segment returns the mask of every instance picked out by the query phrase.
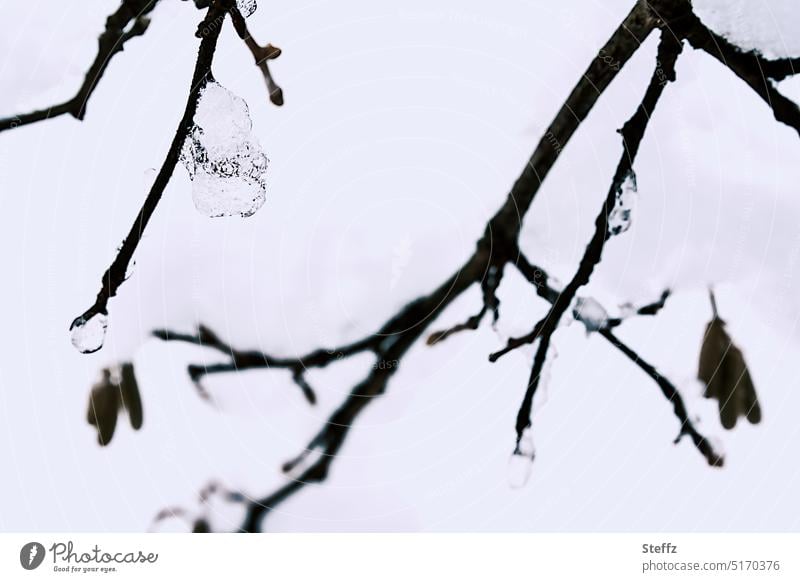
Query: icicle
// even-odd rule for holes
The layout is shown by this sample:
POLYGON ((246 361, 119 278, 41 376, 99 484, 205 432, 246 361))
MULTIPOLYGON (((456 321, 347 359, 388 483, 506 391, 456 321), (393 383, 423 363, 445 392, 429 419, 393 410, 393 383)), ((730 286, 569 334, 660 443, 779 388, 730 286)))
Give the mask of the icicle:
POLYGON ((508 479, 509 485, 513 488, 520 488, 526 485, 530 478, 532 471, 533 462, 535 458, 535 450, 533 442, 531 427, 528 427, 523 433, 512 454, 509 460, 508 473, 508 479))

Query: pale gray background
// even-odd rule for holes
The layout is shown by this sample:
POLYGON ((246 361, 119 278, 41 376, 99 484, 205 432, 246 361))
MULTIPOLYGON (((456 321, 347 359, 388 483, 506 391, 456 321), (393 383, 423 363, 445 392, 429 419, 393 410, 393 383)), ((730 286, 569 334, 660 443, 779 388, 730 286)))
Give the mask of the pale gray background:
MULTIPOLYGON (((83 357, 71 347, 66 327, 91 303, 103 272, 142 201, 154 167, 159 167, 184 105, 197 42, 193 34, 201 15, 190 2, 163 0, 145 37, 132 40, 114 60, 92 99, 83 124, 67 117, 0 134, 0 253, 3 332, 0 358, 0 530, 144 530, 161 507, 179 504, 196 510, 196 492, 212 477, 257 496, 284 482, 278 466, 299 450, 370 362, 366 356, 309 375, 322 400, 310 410, 285 372, 252 372, 208 381, 217 408, 199 399, 184 372, 187 361, 218 361, 218 355, 146 339, 150 328, 206 322, 237 344, 289 355, 370 333, 406 301, 437 286, 471 251, 489 215, 500 205, 544 129, 597 50, 631 7, 631 0, 338 2, 262 1, 250 24, 256 37, 285 49, 273 68, 287 99, 281 109, 271 105, 249 54, 226 24, 214 68, 218 81, 248 101, 258 137, 271 161, 267 204, 250 219, 205 219, 193 208, 187 174, 179 167, 136 255, 135 274, 112 303, 106 348, 83 357), (101 450, 84 418, 88 389, 101 366, 133 357, 145 404, 145 425, 138 434, 122 421, 110 447, 101 450)), ((710 469, 689 442, 671 445, 679 425, 655 384, 605 343, 574 324, 558 332, 551 378, 537 403, 535 438, 539 454, 528 487, 511 491, 505 478, 515 415, 529 373, 529 350, 490 365, 485 358, 511 334, 528 330, 546 307, 513 271, 502 282, 502 322, 433 347, 415 346, 381 399, 358 420, 326 486, 308 488, 265 522, 269 530, 564 530, 796 530, 800 524, 798 344, 800 140, 748 88, 706 55, 687 49, 678 64, 678 83, 667 88, 636 163, 641 194, 631 230, 612 241, 588 291, 610 308, 627 301, 649 301, 670 285, 676 293, 660 316, 628 322, 619 334, 680 385, 703 431, 721 440, 728 456, 724 470, 710 469), (763 424, 724 431, 693 378, 701 335, 710 313, 704 287, 716 283, 720 308, 751 366, 764 411, 763 424)), ((580 257, 622 146, 616 132, 641 98, 655 59, 654 36, 623 71, 561 157, 528 215, 521 244, 531 257, 565 281, 580 257)), ((0 115, 25 111, 72 95, 95 52, 97 36, 115 2, 0 1, 5 30, 0 39, 0 115)), ((792 2, 696 0, 697 10, 716 30, 773 54, 800 55, 800 19, 792 2)), ((480 293, 473 289, 445 313, 434 329, 457 321, 477 309, 480 293)), ((211 515, 216 527, 233 528, 239 514, 222 507, 211 515)), ((782 83, 783 92, 800 99, 800 81, 782 83)))

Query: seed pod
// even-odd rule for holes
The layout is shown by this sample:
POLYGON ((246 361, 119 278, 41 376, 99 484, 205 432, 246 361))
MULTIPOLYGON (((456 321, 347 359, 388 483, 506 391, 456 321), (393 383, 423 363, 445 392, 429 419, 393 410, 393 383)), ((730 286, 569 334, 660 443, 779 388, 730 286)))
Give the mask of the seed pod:
POLYGON ((740 416, 746 417, 751 423, 756 424, 761 421, 761 411, 753 382, 741 351, 732 341, 725 328, 725 322, 715 314, 707 326, 701 349, 698 371, 698 377, 705 385, 704 397, 718 399, 721 424, 727 429, 732 429, 740 416))
POLYGON ((113 436, 116 427, 118 411, 120 406, 120 395, 117 386, 111 383, 111 375, 109 369, 103 369, 101 380, 92 387, 88 404, 87 419, 90 424, 96 427, 98 435, 98 443, 102 446, 106 446, 113 436))
POLYGON ((143 421, 143 409, 139 390, 133 366, 131 362, 126 362, 120 365, 120 392, 123 405, 127 411, 132 427, 136 430, 141 428, 143 421))

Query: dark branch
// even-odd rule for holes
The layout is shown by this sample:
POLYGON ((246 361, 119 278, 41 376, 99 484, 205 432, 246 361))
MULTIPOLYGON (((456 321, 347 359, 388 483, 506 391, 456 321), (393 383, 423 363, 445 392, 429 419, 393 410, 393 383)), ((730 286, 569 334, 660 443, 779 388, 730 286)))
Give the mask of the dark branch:
POLYGON ((75 95, 67 101, 44 109, 0 119, 0 131, 11 129, 24 125, 56 117, 67 113, 80 121, 85 117, 87 103, 114 55, 122 51, 126 42, 132 38, 144 34, 149 25, 148 15, 153 9, 159 0, 122 0, 118 9, 107 18, 104 32, 98 38, 98 51, 84 78, 83 82, 75 95))
POLYGON ((188 372, 192 380, 198 384, 205 375, 264 368, 287 369, 291 371, 293 380, 301 390, 310 404, 316 403, 316 396, 313 389, 305 379, 304 372, 310 368, 322 368, 335 361, 363 352, 376 350, 380 339, 374 336, 349 344, 329 349, 318 349, 298 358, 287 358, 275 357, 260 351, 243 351, 237 350, 221 340, 215 333, 201 324, 196 334, 184 334, 165 329, 152 331, 154 336, 165 341, 178 341, 191 343, 217 350, 230 358, 229 362, 206 365, 188 365, 188 372))
POLYGON ((453 334, 467 330, 477 330, 482 320, 487 312, 488 308, 484 305, 478 313, 470 317, 462 323, 458 324, 446 329, 430 334, 427 339, 427 345, 433 345, 444 340, 453 334))
POLYGON ((689 436, 695 446, 706 459, 709 465, 720 467, 724 465, 724 458, 716 453, 707 439, 697 431, 690 419, 684 403, 678 391, 672 383, 658 372, 655 367, 645 361, 635 352, 618 339, 611 330, 605 329, 598 332, 616 347, 657 383, 667 400, 672 403, 674 412, 682 424, 679 434, 675 441, 677 443, 684 436, 689 436))
POLYGON ((693 48, 702 50, 716 59, 751 87, 770 107, 776 120, 794 128, 800 135, 800 108, 776 89, 773 83, 796 73, 800 59, 790 59, 768 60, 755 51, 743 51, 724 38, 707 28, 694 13, 689 13, 679 23, 676 32, 688 41, 693 48))
MULTIPOLYGON (((666 398, 673 404, 674 411, 681 424, 679 436, 687 435, 691 437, 694 444, 712 466, 722 466, 724 458, 715 453, 709 442, 697 431, 689 417, 686 407, 678 391, 670 381, 659 373, 654 366, 645 361, 633 350, 616 337, 609 328, 599 330, 600 334, 654 380, 658 384, 666 398)), ((535 286, 538 295, 544 298, 551 303, 555 302, 560 293, 547 285, 548 275, 544 269, 530 263, 524 255, 520 253, 516 265, 525 278, 535 286)), ((637 313, 643 315, 654 315, 664 304, 671 292, 665 290, 659 301, 640 308, 637 313)))
MULTIPOLYGON (((487 289, 483 283, 492 269, 517 259, 518 249, 517 243, 523 220, 546 176, 577 129, 622 67, 637 50, 657 24, 646 3, 638 2, 603 47, 602 54, 612 58, 619 66, 609 66, 604 59, 598 58, 593 61, 565 101, 544 134, 501 208, 489 221, 474 253, 460 269, 432 292, 411 302, 388 320, 375 335, 353 345, 367 343, 379 359, 366 377, 353 388, 349 395, 314 437, 301 455, 286 465, 287 472, 298 470, 298 476, 269 496, 248 502, 247 516, 241 531, 259 531, 265 516, 276 506, 308 484, 324 480, 353 423, 362 410, 377 396, 382 394, 407 351, 422 335, 429 324, 456 298, 474 284, 482 284, 485 298, 487 289), (311 452, 320 453, 310 462, 311 452)), ((256 352, 244 352, 248 357, 214 367, 214 371, 231 371, 242 368, 234 365, 246 363, 256 367, 268 367, 270 361, 281 361, 256 352)), ((308 366, 311 355, 285 362, 295 362, 301 360, 308 366)), ((496 313, 496 306, 490 298, 488 308, 496 313)), ((182 339, 167 332, 170 339, 182 339)), ((502 271, 494 273, 499 282, 502 271)), ((238 354, 228 348, 225 353, 238 354)))
POLYGON ((601 260, 605 243, 611 235, 608 226, 610 216, 624 182, 633 172, 632 166, 649 121, 666 84, 675 78, 675 63, 682 48, 681 44, 662 32, 655 69, 642 101, 634 114, 624 125, 620 131, 623 141, 623 152, 607 195, 595 222, 595 231, 580 262, 579 266, 571 281, 558 296, 545 317, 537 323, 532 332, 521 338, 512 338, 504 350, 495 353, 489 358, 494 361, 503 354, 521 345, 540 339, 527 388, 517 416, 516 427, 518 445, 526 428, 531 426, 531 415, 533 400, 546 359, 552 336, 563 315, 573 300, 579 288, 588 282, 596 266, 601 260))
POLYGON ((109 299, 115 296, 118 289, 126 279, 126 274, 134 253, 143 235, 145 229, 157 206, 180 158, 181 149, 187 136, 193 125, 193 120, 201 91, 208 81, 213 79, 211 67, 218 39, 225 16, 225 11, 214 3, 209 9, 204 20, 199 25, 197 35, 201 40, 186 106, 182 117, 164 161, 146 199, 112 263, 102 277, 100 289, 93 305, 73 321, 71 329, 80 325, 98 314, 107 314, 107 306, 109 299))
POLYGON ((271 102, 278 106, 282 106, 284 102, 282 89, 275 82, 268 65, 268 61, 276 59, 281 55, 281 49, 277 48, 270 44, 262 47, 252 36, 246 24, 245 20, 240 13, 238 9, 234 8, 231 11, 232 21, 237 32, 241 39, 243 39, 261 72, 266 84, 271 102))
POLYGON ((665 289, 657 301, 640 307, 636 310, 636 314, 652 316, 656 315, 665 305, 667 300, 671 294, 671 290, 665 289))

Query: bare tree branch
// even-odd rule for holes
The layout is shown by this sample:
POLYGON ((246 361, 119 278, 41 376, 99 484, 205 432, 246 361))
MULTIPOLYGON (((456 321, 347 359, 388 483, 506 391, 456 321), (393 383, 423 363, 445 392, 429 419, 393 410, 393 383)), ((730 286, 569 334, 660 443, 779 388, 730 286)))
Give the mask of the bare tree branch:
POLYGON ((791 100, 778 91, 773 83, 797 73, 800 58, 772 60, 766 59, 755 51, 743 51, 724 38, 707 28, 691 10, 682 19, 678 20, 673 28, 675 34, 686 39, 693 48, 702 50, 716 59, 751 87, 767 104, 772 109, 775 119, 793 128, 800 134, 800 108, 791 100))
POLYGON ((109 299, 113 297, 126 278, 126 274, 134 253, 180 158, 181 149, 187 136, 193 125, 193 121, 201 91, 208 81, 213 80, 211 68, 218 39, 226 12, 222 2, 214 2, 208 10, 204 19, 200 24, 196 34, 201 40, 185 109, 164 161, 146 198, 128 234, 124 240, 114 260, 102 277, 101 286, 93 305, 72 322, 70 329, 80 326, 97 314, 107 314, 107 306, 109 299))
POLYGON ((675 415, 682 422, 679 434, 675 440, 675 444, 684 436, 689 436, 695 446, 706 459, 709 465, 720 467, 724 465, 724 457, 716 453, 709 441, 698 432, 691 421, 684 403, 678 391, 672 383, 658 372, 655 367, 645 361, 634 351, 618 339, 611 330, 605 329, 598 332, 615 346, 658 384, 667 400, 672 403, 675 415))
MULTIPOLYGON (((285 470, 299 474, 269 496, 247 501, 247 516, 241 531, 259 531, 265 516, 276 506, 308 484, 324 480, 354 421, 365 407, 376 397, 384 393, 388 383, 408 349, 420 338, 429 324, 457 297, 474 284, 481 284, 484 294, 484 309, 497 315, 497 302, 493 292, 502 276, 502 267, 518 256, 518 239, 523 220, 541 184, 574 133, 619 71, 655 27, 656 21, 645 2, 638 2, 604 46, 600 54, 612 59, 619 66, 608 66, 607 60, 599 57, 593 60, 568 97, 549 126, 501 208, 489 221, 474 253, 461 268, 430 293, 409 303, 390 319, 372 336, 349 345, 369 345, 378 360, 366 377, 353 388, 349 395, 312 439, 304 452, 284 466, 285 470)), ((244 361, 258 367, 268 367, 271 357, 246 351, 244 361)), ((214 372, 241 369, 230 362, 213 368, 214 372)), ((308 357, 289 360, 285 363, 308 362, 308 357)), ((159 332, 159 336, 181 339, 168 332, 159 332)), ((224 345, 222 352, 237 354, 224 345)), ((201 343, 187 335, 186 340, 201 343)))
MULTIPOLYGON (((709 465, 721 467, 724 462, 724 458, 716 453, 706 438, 701 435, 695 427, 690 418, 680 393, 669 380, 661 375, 654 366, 645 361, 633 350, 616 337, 611 330, 620 320, 610 320, 607 328, 597 330, 600 334, 654 380, 658 384, 666 398, 673 404, 675 414, 681 424, 678 438, 675 442, 685 435, 690 436, 694 444, 706 459, 709 465)), ((520 253, 516 266, 526 279, 534 285, 538 294, 552 304, 557 300, 559 292, 547 285, 548 276, 545 270, 530 263, 524 254, 520 253)), ((635 313, 642 315, 653 315, 664 306, 670 292, 665 290, 658 301, 641 308, 635 313)))
POLYGON ((178 341, 192 343, 218 350, 231 359, 227 362, 208 365, 189 365, 188 372, 193 381, 197 383, 206 375, 264 368, 287 369, 291 371, 293 380, 301 389, 311 405, 317 401, 312 387, 305 381, 304 372, 310 368, 322 368, 335 361, 366 351, 374 352, 377 348, 380 338, 375 335, 353 343, 329 349, 318 349, 298 358, 287 358, 275 357, 260 351, 243 351, 237 350, 221 340, 215 333, 205 326, 200 325, 196 334, 185 334, 165 329, 152 331, 154 336, 165 341, 178 341))
POLYGON ((276 59, 281 55, 281 49, 269 44, 263 47, 257 43, 250 33, 245 20, 240 13, 239 10, 234 8, 231 12, 232 20, 237 33, 244 41, 255 60, 256 65, 258 66, 266 83, 271 103, 281 107, 284 103, 283 96, 283 92, 280 86, 275 82, 268 65, 268 61, 276 59))
POLYGON ((86 74, 83 82, 75 95, 65 102, 43 109, 0 119, 0 131, 6 130, 59 116, 67 113, 80 121, 85 117, 87 103, 114 55, 123 50, 126 42, 132 38, 144 34, 150 23, 148 16, 159 0, 122 0, 118 9, 107 18, 104 32, 98 38, 98 51, 86 74))
POLYGON ((569 307, 579 288, 588 282, 596 266, 601 260, 605 243, 611 236, 608 226, 609 218, 624 182, 633 172, 632 166, 649 121, 666 84, 675 79, 675 63, 682 48, 681 44, 662 32, 655 69, 643 99, 633 116, 626 122, 620 132, 623 139, 623 152, 607 195, 595 222, 595 232, 572 279, 558 296, 545 317, 537 323, 532 332, 520 338, 511 338, 504 349, 491 355, 490 360, 495 361, 504 354, 524 344, 539 340, 528 385, 517 416, 516 426, 518 447, 524 432, 531 424, 531 415, 534 395, 538 387, 552 337, 564 313, 569 307))

